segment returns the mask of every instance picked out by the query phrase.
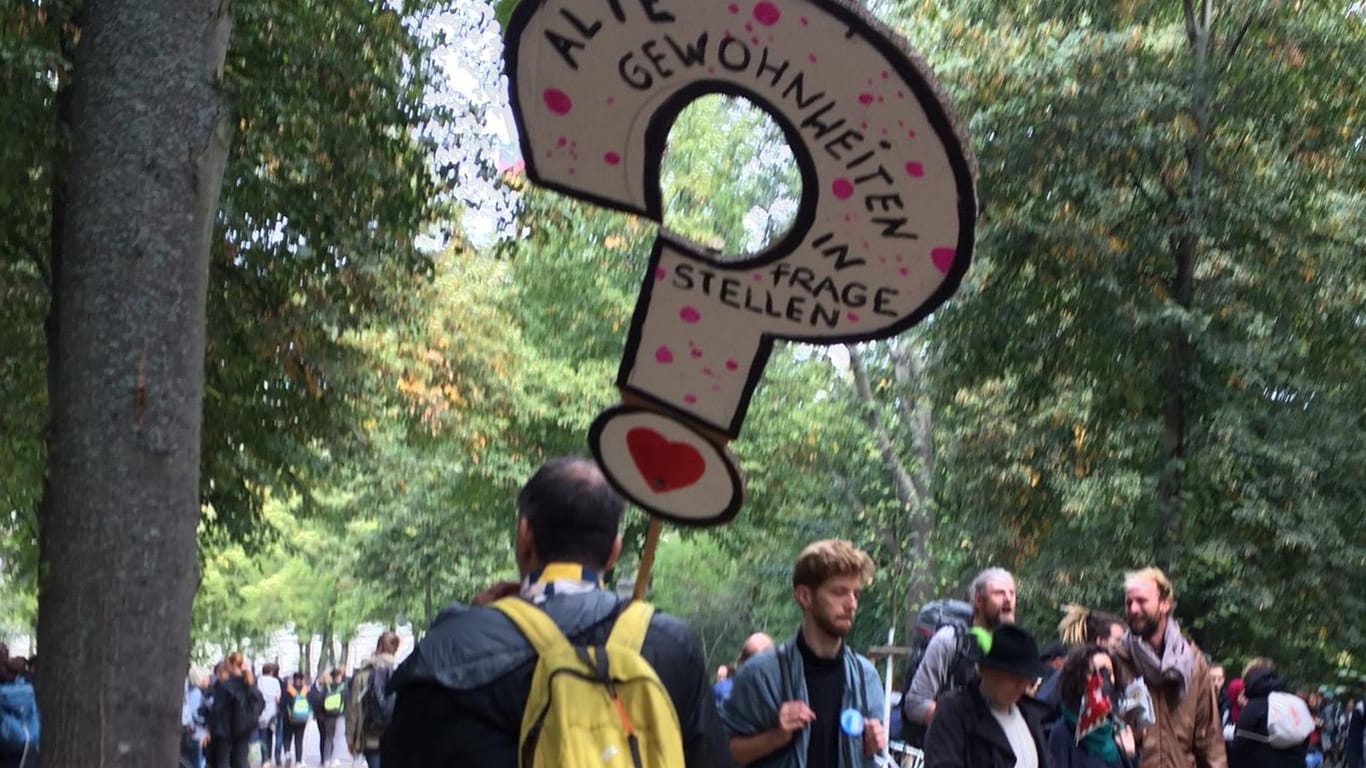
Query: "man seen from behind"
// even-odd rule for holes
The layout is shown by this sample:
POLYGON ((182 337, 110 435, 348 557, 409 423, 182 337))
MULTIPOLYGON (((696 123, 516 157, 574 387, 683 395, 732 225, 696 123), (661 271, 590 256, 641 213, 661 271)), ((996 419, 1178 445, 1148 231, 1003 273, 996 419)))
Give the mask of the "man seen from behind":
MULTIPOLYGON (((591 459, 561 458, 546 462, 518 493, 515 557, 522 580, 497 584, 474 599, 474 606, 455 605, 441 612, 422 641, 392 677, 397 703, 382 745, 383 768, 517 768, 520 735, 537 655, 525 637, 505 614, 486 605, 496 599, 514 594, 540 607, 574 646, 603 645, 625 601, 603 588, 603 573, 614 564, 622 546, 618 531, 625 504, 591 459)), ((656 612, 649 621, 640 654, 658 675, 677 713, 687 768, 709 768, 725 764, 726 757, 702 650, 694 634, 682 620, 656 612)))

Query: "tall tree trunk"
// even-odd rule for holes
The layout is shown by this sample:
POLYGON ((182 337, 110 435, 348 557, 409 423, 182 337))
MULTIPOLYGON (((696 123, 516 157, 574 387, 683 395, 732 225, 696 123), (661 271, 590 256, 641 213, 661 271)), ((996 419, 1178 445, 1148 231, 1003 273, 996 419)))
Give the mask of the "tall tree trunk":
POLYGON ((329 669, 333 666, 334 657, 333 634, 332 630, 329 625, 323 631, 321 638, 318 666, 318 674, 329 669))
POLYGON ((177 756, 181 675, 130 675, 151 661, 161 670, 184 670, 188 662, 191 609, 196 579, 196 543, 206 292, 211 233, 227 155, 223 101, 218 85, 230 23, 218 0, 91 0, 83 5, 80 45, 76 47, 65 130, 70 142, 54 235, 54 288, 49 347, 54 374, 50 382, 49 474, 42 522, 39 645, 43 659, 38 687, 44 723, 41 748, 45 768, 173 766, 177 756))
POLYGON ((1204 227, 1203 205, 1210 124, 1209 104, 1213 87, 1209 64, 1212 0, 1183 0, 1187 36, 1192 58, 1192 74, 1189 113, 1195 128, 1186 146, 1187 181, 1186 194, 1179 209, 1176 229, 1171 238, 1173 269, 1168 285, 1168 294, 1181 309, 1168 334, 1168 355, 1162 377, 1164 404, 1164 445, 1165 462, 1159 486, 1159 501, 1161 505, 1163 545, 1158 555, 1168 569, 1180 559, 1178 549, 1184 536, 1185 504, 1189 429, 1188 396, 1191 385, 1192 340, 1188 317, 1194 301, 1194 279, 1204 227))
MULTIPOLYGON (((933 597, 935 569, 929 546, 934 527, 931 490, 934 461, 932 433, 933 420, 929 399, 922 394, 923 363, 915 350, 907 349, 908 339, 893 339, 886 344, 891 358, 898 403, 894 424, 886 424, 869 380, 865 363, 858 349, 849 346, 850 365, 857 393, 863 408, 864 420, 872 433, 883 464, 890 476, 900 506, 907 518, 911 534, 909 538, 910 551, 901 554, 906 592, 905 632, 912 632, 919 606, 933 597), (910 464, 903 460, 898 444, 903 441, 910 446, 910 464)), ((900 547, 894 541, 890 546, 891 551, 899 551, 900 547)))

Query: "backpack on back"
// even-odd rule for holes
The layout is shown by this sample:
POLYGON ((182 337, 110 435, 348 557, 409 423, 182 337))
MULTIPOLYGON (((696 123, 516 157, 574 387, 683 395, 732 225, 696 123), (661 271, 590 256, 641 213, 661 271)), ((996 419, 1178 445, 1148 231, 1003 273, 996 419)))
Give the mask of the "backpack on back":
MULTIPOLYGON (((924 624, 927 614, 934 613, 933 634, 947 626, 954 630, 954 651, 946 677, 934 695, 935 700, 946 693, 966 686, 978 680, 976 663, 983 656, 981 646, 976 636, 970 629, 971 607, 959 601, 943 600, 930 603, 921 612, 920 623, 924 624)), ((928 646, 927 642, 914 644, 908 663, 901 703, 902 741, 917 748, 923 746, 928 727, 909 716, 910 688, 921 665, 928 646)))
POLYGON ((227 692, 233 697, 230 711, 231 723, 231 735, 235 738, 245 737, 255 732, 259 727, 259 719, 265 708, 263 693, 255 686, 245 686, 241 692, 231 691, 227 692))
POLYGON ((1266 742, 1274 748, 1283 749, 1298 746, 1306 740, 1314 729, 1314 720, 1305 702, 1294 694, 1283 692, 1273 692, 1268 695, 1267 716, 1267 733, 1266 742))
POLYGON ((353 677, 345 710, 345 728, 348 747, 352 754, 358 754, 365 749, 365 743, 368 737, 380 736, 388 725, 378 691, 375 685, 375 667, 367 664, 359 668, 353 677))
POLYGON ((290 722, 296 725, 306 724, 311 714, 311 706, 308 701, 307 696, 307 689, 297 691, 294 697, 289 712, 290 722))
POLYGON ((344 686, 340 684, 335 684, 326 689, 323 701, 323 714, 326 716, 337 716, 342 714, 345 708, 344 693, 344 686))
POLYGON ((557 626, 541 609, 519 598, 505 598, 492 604, 516 625, 538 654, 519 737, 519 768, 673 768, 684 765, 681 729, 672 701, 654 669, 639 653, 654 607, 639 601, 632 602, 617 619, 604 646, 573 647, 557 626))

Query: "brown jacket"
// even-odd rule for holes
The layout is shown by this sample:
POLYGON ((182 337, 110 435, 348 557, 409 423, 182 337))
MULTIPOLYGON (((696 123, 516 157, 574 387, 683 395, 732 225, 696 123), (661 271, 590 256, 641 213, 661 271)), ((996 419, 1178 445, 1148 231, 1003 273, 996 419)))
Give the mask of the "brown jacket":
MULTIPOLYGON (((1156 723, 1136 732, 1140 761, 1139 768, 1227 768, 1227 763, 1217 699, 1208 664, 1197 647, 1188 639, 1196 659, 1188 691, 1184 697, 1180 697, 1179 685, 1146 680, 1152 700, 1156 723)), ((1121 690, 1138 675, 1125 645, 1115 651, 1117 685, 1121 690)))

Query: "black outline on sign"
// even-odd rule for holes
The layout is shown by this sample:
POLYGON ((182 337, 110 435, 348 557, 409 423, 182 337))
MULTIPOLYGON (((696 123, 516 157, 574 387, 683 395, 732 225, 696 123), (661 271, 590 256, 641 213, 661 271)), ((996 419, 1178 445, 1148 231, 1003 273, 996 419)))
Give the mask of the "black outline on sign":
POLYGON ((955 260, 936 290, 912 312, 891 325, 870 333, 835 336, 779 336, 761 333, 758 352, 730 424, 712 424, 645 391, 625 385, 637 356, 641 330, 652 288, 662 239, 724 272, 750 270, 772 263, 788 252, 777 250, 796 238, 798 245, 810 227, 815 216, 819 179, 815 178, 814 163, 794 126, 759 95, 738 83, 719 79, 696 81, 679 87, 650 118, 645 134, 645 175, 646 208, 642 209, 600 197, 588 191, 543 179, 538 172, 522 112, 517 89, 516 72, 523 32, 536 12, 547 4, 546 0, 524 0, 515 7, 504 39, 511 108, 515 119, 528 178, 539 185, 606 208, 642 215, 662 224, 662 208, 659 185, 660 165, 670 126, 684 107, 701 96, 716 93, 745 98, 768 114, 783 130, 802 173, 803 193, 797 216, 789 232, 775 245, 746 260, 717 262, 696 246, 669 235, 660 228, 628 333, 626 350, 618 374, 618 385, 689 423, 703 423, 736 439, 776 339, 812 342, 825 346, 892 337, 915 325, 943 304, 957 289, 972 261, 977 207, 968 141, 957 133, 946 100, 900 36, 862 11, 837 0, 806 0, 813 10, 832 15, 879 52, 911 89, 945 151, 953 173, 958 202, 959 231, 955 260))
POLYGON ((601 412, 590 425, 588 438, 590 449, 608 481, 620 494, 628 498, 653 515, 690 527, 709 527, 726 523, 733 519, 742 507, 745 496, 744 483, 735 458, 725 446, 717 444, 693 426, 695 419, 676 420, 677 424, 696 435, 703 442, 713 447, 721 458, 731 483, 732 495, 728 506, 714 516, 705 518, 691 518, 681 517, 658 508, 632 494, 617 481, 604 461, 601 449, 601 435, 608 422, 619 416, 637 413, 646 413, 663 418, 677 415, 672 409, 666 413, 636 406, 617 404, 601 412))

